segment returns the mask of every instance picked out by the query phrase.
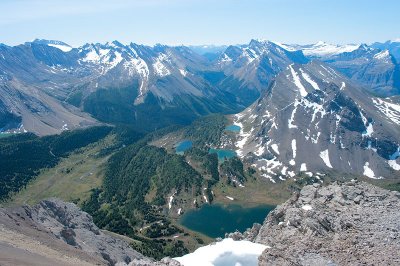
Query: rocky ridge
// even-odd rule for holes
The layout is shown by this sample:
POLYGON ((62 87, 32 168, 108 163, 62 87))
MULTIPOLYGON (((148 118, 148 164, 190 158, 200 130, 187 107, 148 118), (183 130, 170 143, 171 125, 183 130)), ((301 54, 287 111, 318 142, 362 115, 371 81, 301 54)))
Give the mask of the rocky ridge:
POLYGON ((395 191, 388 191, 363 182, 352 181, 342 184, 335 183, 324 187, 319 184, 306 186, 285 203, 279 206, 268 215, 263 225, 256 224, 244 234, 236 232, 226 236, 237 240, 248 240, 269 246, 259 258, 259 265, 395 265, 399 265, 400 261, 400 214, 398 210, 400 206, 400 193, 395 191))
POLYGON ((125 240, 100 229, 94 224, 91 216, 80 210, 74 203, 66 203, 58 199, 51 198, 31 207, 27 206, 7 209, 0 209, 0 234, 0 247, 9 248, 17 254, 21 253, 20 249, 29 251, 27 261, 16 261, 16 256, 10 256, 0 251, 0 261, 6 261, 10 265, 50 265, 56 263, 60 265, 149 265, 178 265, 180 264, 167 258, 160 262, 156 262, 133 250, 125 240), (40 258, 33 261, 28 260, 36 255, 40 258), (19 239, 24 241, 17 241, 19 239))

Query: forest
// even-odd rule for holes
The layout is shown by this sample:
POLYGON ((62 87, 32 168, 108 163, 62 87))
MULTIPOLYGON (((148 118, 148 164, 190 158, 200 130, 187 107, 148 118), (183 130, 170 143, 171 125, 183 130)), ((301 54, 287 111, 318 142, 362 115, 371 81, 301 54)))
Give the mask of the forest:
POLYGON ((39 137, 31 133, 15 135, 0 139, 0 200, 4 200, 10 197, 12 193, 16 193, 27 185, 38 174, 41 169, 55 166, 61 158, 66 156, 71 152, 103 138, 109 134, 113 128, 104 126, 100 127, 93 127, 85 129, 64 132, 59 135, 55 135, 43 137, 39 137))

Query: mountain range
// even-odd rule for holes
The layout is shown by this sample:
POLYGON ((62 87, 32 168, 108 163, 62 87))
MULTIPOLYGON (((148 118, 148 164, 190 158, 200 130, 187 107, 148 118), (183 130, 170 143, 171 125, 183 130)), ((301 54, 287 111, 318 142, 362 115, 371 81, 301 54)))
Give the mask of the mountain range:
POLYGON ((391 42, 369 45, 331 45, 321 42, 314 45, 290 45, 253 39, 249 44, 220 47, 188 47, 184 46, 172 47, 163 45, 147 46, 135 44, 124 45, 116 41, 104 44, 88 44, 75 48, 61 41, 35 40, 16 46, 0 45, 0 88, 2 97, 0 101, 0 128, 2 132, 22 132, 26 131, 41 135, 58 133, 66 129, 71 129, 105 123, 116 123, 131 124, 139 130, 146 132, 172 124, 188 124, 198 117, 212 113, 236 113, 242 111, 262 95, 276 75, 287 68, 291 64, 303 64, 312 60, 326 63, 377 96, 385 97, 399 94, 399 78, 398 49, 400 43, 391 42))
POLYGON ((242 112, 233 116, 233 123, 241 128, 240 133, 234 136, 232 140, 223 142, 228 144, 223 147, 234 149, 241 158, 256 168, 260 174, 274 182, 296 176, 301 173, 318 178, 326 173, 348 173, 359 176, 363 175, 372 178, 394 178, 399 176, 400 165, 395 161, 399 157, 400 129, 400 102, 398 97, 392 97, 384 99, 374 96, 327 64, 314 61, 304 65, 294 64, 290 65, 276 77, 264 94, 251 106, 242 112))

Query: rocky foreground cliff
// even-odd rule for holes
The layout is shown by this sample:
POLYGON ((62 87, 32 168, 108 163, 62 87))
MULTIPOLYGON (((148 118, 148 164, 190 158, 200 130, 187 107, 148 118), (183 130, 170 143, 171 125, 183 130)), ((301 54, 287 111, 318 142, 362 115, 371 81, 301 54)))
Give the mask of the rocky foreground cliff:
POLYGON ((122 237, 99 229, 94 223, 90 215, 82 211, 74 203, 66 203, 58 199, 52 198, 41 202, 33 207, 25 206, 7 209, 0 209, 0 265, 78 265, 126 265, 134 261, 134 265, 174 265, 167 259, 162 262, 158 262, 146 257, 132 249, 122 237))
POLYGON ((235 233, 228 235, 238 240, 245 239, 268 246, 259 258, 259 265, 400 265, 400 193, 379 188, 363 182, 354 181, 342 184, 334 184, 324 187, 317 184, 306 186, 297 194, 269 214, 263 225, 256 225, 243 234, 235 233))
MULTIPOLYGON (((242 234, 238 232, 229 234, 228 237, 241 242, 241 251, 253 242, 264 245, 265 249, 258 258, 258 265, 400 265, 400 192, 390 191, 362 182, 353 181, 341 184, 336 183, 326 186, 318 184, 306 186, 285 203, 279 206, 268 215, 263 225, 257 224, 242 234)), ((179 262, 167 258, 160 262, 145 257, 132 249, 123 238, 100 230, 94 225, 91 217, 72 203, 65 203, 56 199, 48 199, 33 207, 24 206, 12 209, 0 209, 0 265, 116 265, 144 266, 161 265, 179 266, 179 262)), ((216 244, 210 245, 215 259, 206 258, 197 251, 191 254, 197 260, 187 259, 182 261, 195 261, 197 265, 222 265, 217 263, 237 258, 243 259, 243 254, 237 255, 232 243, 222 249, 220 245, 229 243, 225 240, 216 244), (218 249, 223 250, 218 254, 214 254, 218 249), (208 264, 202 264, 201 260, 208 261, 208 264)))

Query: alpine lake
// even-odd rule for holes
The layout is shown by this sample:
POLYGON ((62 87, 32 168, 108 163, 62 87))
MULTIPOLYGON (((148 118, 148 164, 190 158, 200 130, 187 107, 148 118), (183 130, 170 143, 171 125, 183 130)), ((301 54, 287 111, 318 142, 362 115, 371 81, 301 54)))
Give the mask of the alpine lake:
MULTIPOLYGON (((201 208, 194 210, 189 210, 183 214, 179 221, 183 226, 189 229, 203 234, 211 238, 224 237, 226 233, 235 232, 236 230, 243 232, 248 228, 252 227, 253 223, 260 223, 262 224, 268 213, 275 208, 274 206, 260 205, 253 207, 243 207, 238 204, 229 204, 225 205, 221 204, 204 204, 201 208)), ((211 148, 209 151, 210 154, 215 153, 218 155, 218 159, 221 161, 237 156, 235 151, 227 149, 215 149, 211 148)), ((183 155, 185 151, 191 148, 194 144, 189 140, 184 140, 176 144, 175 149, 177 154, 183 155)), ((240 126, 234 125, 230 125, 225 128, 225 132, 234 133, 239 133, 241 129, 240 126)))
POLYGON ((252 227, 253 223, 258 223, 262 224, 268 213, 275 208, 274 206, 262 205, 247 208, 236 204, 223 205, 221 204, 206 204, 196 210, 191 210, 184 213, 180 219, 180 224, 189 229, 203 234, 211 238, 224 237, 226 232, 227 233, 235 232, 236 230, 243 232, 248 228, 252 227))

